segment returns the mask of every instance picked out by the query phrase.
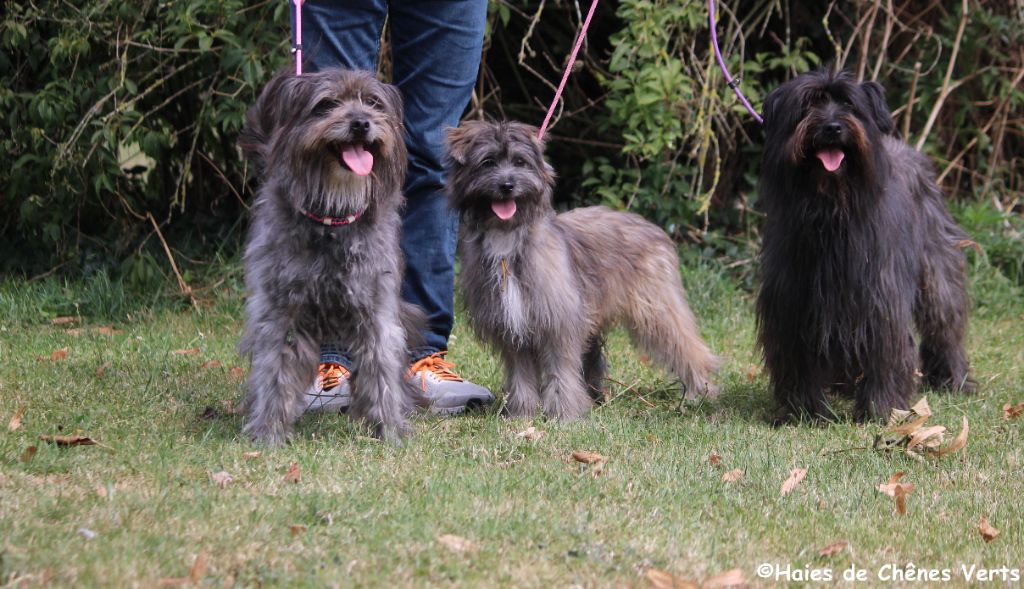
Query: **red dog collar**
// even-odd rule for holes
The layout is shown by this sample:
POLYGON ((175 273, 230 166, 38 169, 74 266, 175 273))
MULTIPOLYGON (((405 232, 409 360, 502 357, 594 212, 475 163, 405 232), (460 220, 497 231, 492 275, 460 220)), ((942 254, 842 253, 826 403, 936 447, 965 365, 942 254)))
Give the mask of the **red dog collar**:
POLYGON ((361 211, 357 213, 351 214, 344 217, 320 216, 303 209, 299 211, 308 218, 319 224, 326 226, 339 226, 351 224, 359 218, 365 211, 361 211))

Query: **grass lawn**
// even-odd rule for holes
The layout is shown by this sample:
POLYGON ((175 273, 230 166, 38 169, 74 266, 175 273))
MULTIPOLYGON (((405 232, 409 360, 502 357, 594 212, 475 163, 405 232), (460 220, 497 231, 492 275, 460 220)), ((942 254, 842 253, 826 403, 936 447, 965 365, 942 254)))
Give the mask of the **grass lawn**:
MULTIPOLYGON (((928 424, 946 425, 952 439, 967 416, 971 432, 965 450, 922 462, 901 452, 883 453, 868 449, 881 426, 840 422, 771 429, 766 420, 773 407, 754 347, 751 296, 717 266, 686 267, 687 289, 707 340, 726 360, 719 377, 724 394, 713 403, 681 406, 664 375, 645 364, 619 332, 609 340, 613 400, 579 423, 508 421, 491 411, 449 419, 418 418, 415 435, 400 449, 363 437, 342 415, 311 415, 300 422, 294 444, 253 457, 254 447, 238 436, 242 419, 223 410, 243 393, 236 344, 242 320, 236 270, 199 310, 174 308, 158 297, 154 311, 100 279, 67 285, 57 281, 0 283, 0 539, 0 586, 306 586, 649 587, 651 568, 699 583, 736 567, 751 587, 777 584, 757 576, 758 565, 771 562, 794 571, 864 569, 868 577, 860 586, 885 585, 892 568, 949 569, 950 586, 969 585, 960 567, 1024 569, 1024 419, 1005 420, 1002 406, 1024 401, 1024 303, 1020 292, 982 261, 972 263, 973 312, 968 351, 981 392, 972 398, 926 391, 934 414, 928 424), (915 486, 899 516, 893 499, 875 490, 899 470, 915 486), (72 434, 79 429, 98 445, 59 448, 38 438, 45 434, 72 434), (569 458, 574 449, 597 452, 609 458, 600 475, 569 458), (806 478, 784 497, 779 490, 793 468, 807 469, 806 478), (978 530, 983 515, 1002 533, 987 544, 978 530), (437 538, 447 533, 473 544, 460 553, 437 538), (76 325, 50 325, 54 316, 80 314, 84 319, 76 325), (537 441, 515 436, 531 425, 545 434, 537 441), (842 539, 849 544, 827 557, 818 550, 842 539), (211 476, 223 470, 233 479, 221 489, 211 476), (284 480, 292 462, 300 469, 296 483, 284 480), (742 479, 723 482, 723 473, 742 468, 742 479), (20 426, 10 431, 8 420, 23 408, 20 426), (23 462, 30 445, 39 451, 23 462)), ((465 376, 498 390, 501 373, 495 356, 481 347, 459 317, 450 356, 465 376)), ((905 586, 934 586, 908 580, 905 586)))

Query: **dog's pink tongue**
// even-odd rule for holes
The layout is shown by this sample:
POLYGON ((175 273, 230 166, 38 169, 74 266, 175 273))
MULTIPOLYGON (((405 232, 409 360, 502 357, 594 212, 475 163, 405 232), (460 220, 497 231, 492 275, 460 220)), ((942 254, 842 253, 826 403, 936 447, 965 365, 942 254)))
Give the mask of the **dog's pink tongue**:
POLYGON ((366 176, 371 172, 373 164, 373 154, 365 149, 361 144, 353 144, 344 148, 341 155, 346 165, 356 174, 360 176, 366 176))
POLYGON ((827 171, 834 172, 839 168, 844 158, 845 153, 841 150, 835 149, 825 149, 817 152, 816 157, 820 160, 827 171))
POLYGON ((514 199, 508 199, 506 200, 495 200, 491 202, 491 207, 496 216, 503 220, 507 220, 513 217, 516 211, 517 207, 514 199))

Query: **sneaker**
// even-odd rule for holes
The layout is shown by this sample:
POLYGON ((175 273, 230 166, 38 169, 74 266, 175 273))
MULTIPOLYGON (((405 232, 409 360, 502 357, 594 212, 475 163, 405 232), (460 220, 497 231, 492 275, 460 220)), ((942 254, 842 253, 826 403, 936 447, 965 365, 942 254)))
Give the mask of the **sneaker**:
POLYGON ((338 363, 321 363, 317 377, 311 388, 306 392, 305 397, 307 405, 306 411, 326 411, 343 412, 347 410, 351 403, 351 392, 349 383, 351 374, 348 369, 338 363))
POLYGON ((445 351, 441 351, 416 361, 410 366, 408 378, 411 383, 420 388, 430 404, 430 411, 435 414, 452 415, 460 413, 466 410, 487 405, 494 401, 494 395, 486 388, 461 378, 454 370, 454 364, 444 359, 445 351))

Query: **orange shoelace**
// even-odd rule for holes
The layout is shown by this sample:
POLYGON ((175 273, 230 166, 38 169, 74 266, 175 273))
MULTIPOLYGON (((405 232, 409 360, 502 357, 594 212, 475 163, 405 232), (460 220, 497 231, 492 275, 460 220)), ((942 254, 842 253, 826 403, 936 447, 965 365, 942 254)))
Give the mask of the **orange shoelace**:
POLYGON ((412 364, 409 370, 410 376, 417 374, 420 375, 422 391, 426 391, 427 385, 427 374, 431 373, 441 380, 460 382, 464 380, 454 372, 455 365, 443 358, 447 351, 441 351, 421 359, 412 364))
POLYGON ((332 389, 338 386, 344 378, 348 378, 351 372, 343 366, 333 363, 321 363, 319 370, 319 375, 322 385, 322 390, 325 391, 332 389))

